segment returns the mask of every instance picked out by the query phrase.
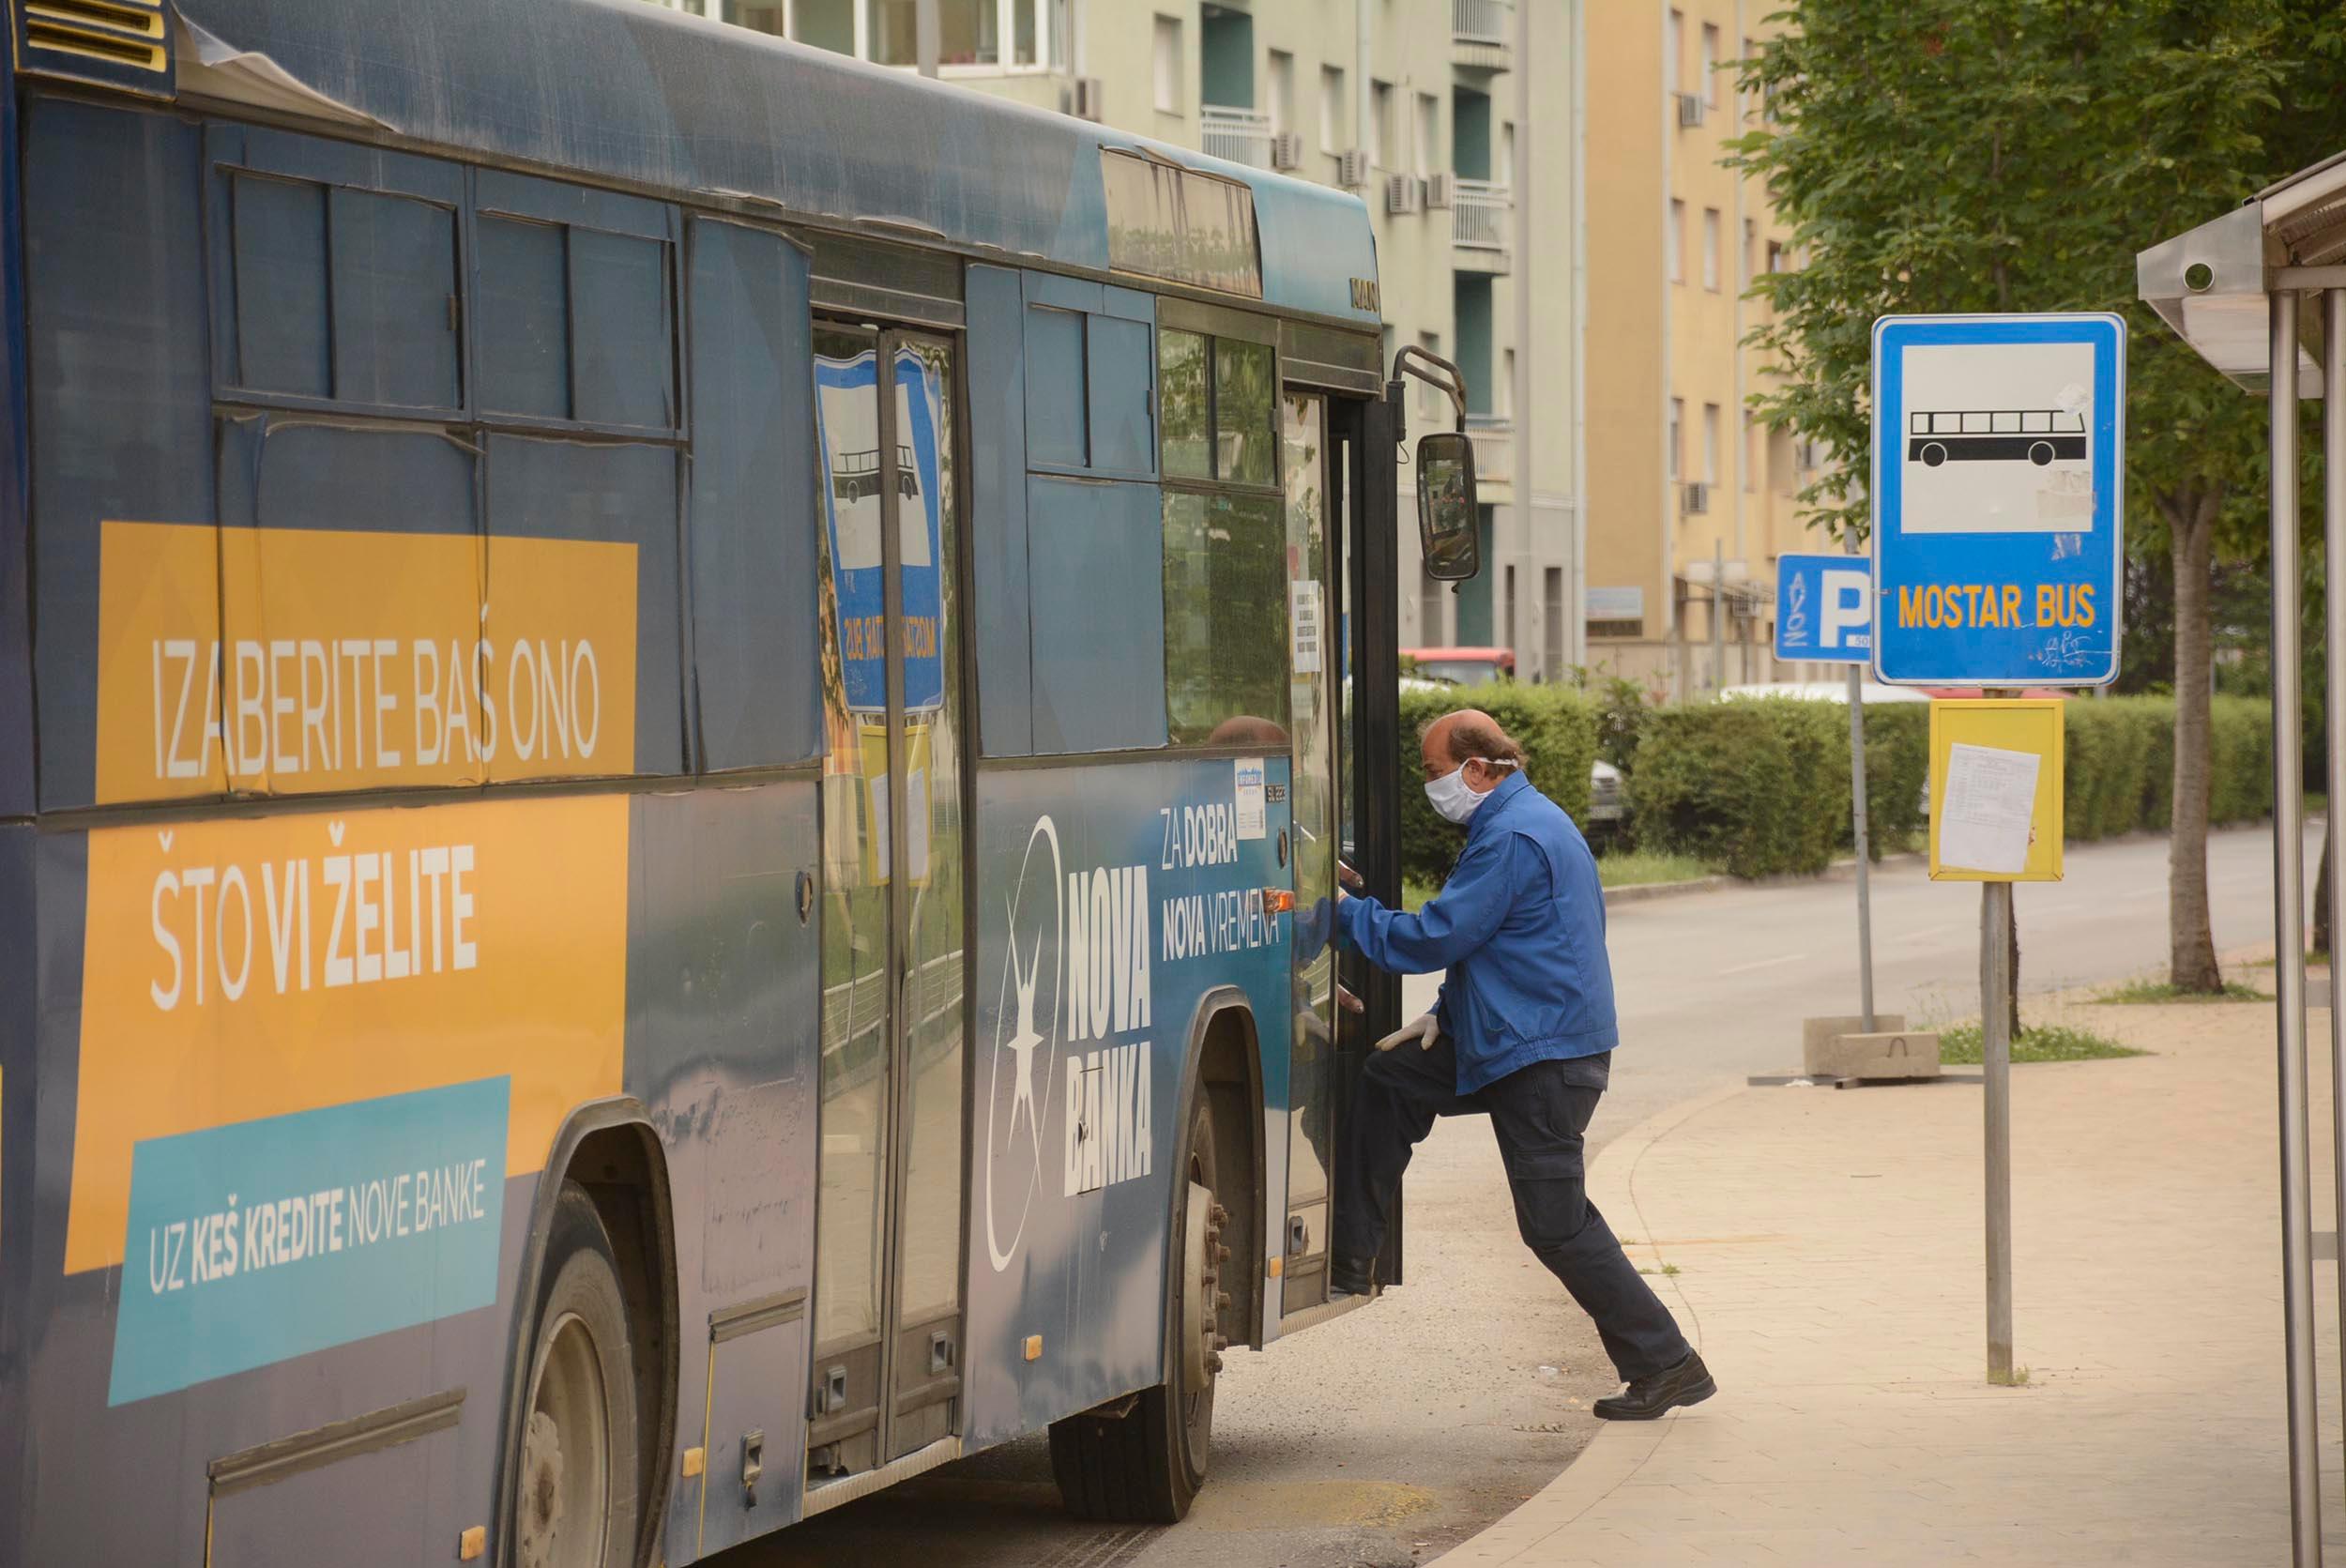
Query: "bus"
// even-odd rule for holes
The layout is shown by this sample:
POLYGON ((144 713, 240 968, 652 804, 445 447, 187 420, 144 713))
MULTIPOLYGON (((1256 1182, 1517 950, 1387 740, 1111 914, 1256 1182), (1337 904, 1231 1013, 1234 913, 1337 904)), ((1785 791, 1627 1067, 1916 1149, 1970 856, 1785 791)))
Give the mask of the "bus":
MULTIPOLYGON (((1381 364, 1373 236, 1357 198, 625 0, 10 0, 12 85, 0 108, 6 483, 0 486, 0 1560, 23 1563, 681 1565, 1022 1434, 1045 1432, 1069 1506, 1106 1520, 1177 1519, 1206 1476, 1221 1360, 1363 1303, 1328 1289, 1329 1182, 1363 1043, 1397 1024, 1398 987, 1332 951, 1327 915, 1344 846, 1374 891, 1397 893, 1395 574, 1403 374, 1457 382, 1425 356, 1381 364)), ((1447 430, 1417 448, 1419 528, 1440 571, 1474 571, 1472 454, 1447 430)))

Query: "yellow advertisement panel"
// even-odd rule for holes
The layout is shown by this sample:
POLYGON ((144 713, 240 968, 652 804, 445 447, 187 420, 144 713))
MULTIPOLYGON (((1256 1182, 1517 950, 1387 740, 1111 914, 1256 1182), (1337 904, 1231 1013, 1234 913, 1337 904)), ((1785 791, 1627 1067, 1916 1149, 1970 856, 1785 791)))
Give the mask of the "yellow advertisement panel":
POLYGON ((101 528, 97 789, 101 803, 244 792, 285 794, 632 772, 637 599, 635 545, 602 541, 107 522, 101 528))
POLYGON ((264 1118, 510 1075, 505 1176, 539 1170, 561 1119, 578 1103, 621 1090, 627 957, 628 799, 617 795, 303 814, 94 830, 90 833, 78 1104, 65 1267, 69 1273, 122 1261, 134 1149, 144 1141, 264 1118))
POLYGON ((2060 880, 2064 875, 2064 699, 1958 699, 1932 701, 1930 706, 1929 874, 1933 880, 2035 882, 2060 880))

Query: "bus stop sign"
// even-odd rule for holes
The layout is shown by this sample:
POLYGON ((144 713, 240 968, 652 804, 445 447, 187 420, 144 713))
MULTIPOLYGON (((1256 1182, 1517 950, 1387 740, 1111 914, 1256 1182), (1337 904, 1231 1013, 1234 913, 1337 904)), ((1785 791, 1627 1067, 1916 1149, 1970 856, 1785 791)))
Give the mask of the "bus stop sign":
POLYGON ((2114 313, 1885 316, 1874 325, 1872 464, 1875 670, 1885 684, 2083 687, 2110 684, 2120 670, 2125 324, 2114 313))
POLYGON ((1818 554, 1787 554, 1776 559, 1775 654, 1779 661, 1867 663, 1872 660, 1870 571, 1864 557, 1818 554))

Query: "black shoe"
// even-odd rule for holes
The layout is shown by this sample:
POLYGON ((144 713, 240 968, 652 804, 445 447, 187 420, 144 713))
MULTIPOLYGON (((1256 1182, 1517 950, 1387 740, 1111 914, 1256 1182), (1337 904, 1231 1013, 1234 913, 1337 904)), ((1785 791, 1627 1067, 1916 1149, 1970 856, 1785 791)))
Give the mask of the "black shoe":
POLYGON ((1331 1299, 1350 1296, 1372 1296, 1377 1292, 1373 1259, 1349 1259, 1332 1256, 1330 1264, 1331 1299))
POLYGON ((1698 1352, 1690 1351, 1687 1357, 1674 1367, 1631 1381, 1622 1393, 1597 1400, 1592 1408, 1595 1417, 1607 1420, 1653 1420, 1676 1407, 1695 1405, 1717 1393, 1715 1383, 1698 1352))

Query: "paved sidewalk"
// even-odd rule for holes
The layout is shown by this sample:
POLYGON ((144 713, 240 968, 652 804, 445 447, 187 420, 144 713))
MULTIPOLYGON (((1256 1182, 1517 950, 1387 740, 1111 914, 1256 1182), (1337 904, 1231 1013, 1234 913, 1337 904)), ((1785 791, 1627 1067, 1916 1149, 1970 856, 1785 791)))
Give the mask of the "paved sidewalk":
MULTIPOLYGON (((1989 1388, 1984 1378, 1981 1089, 1973 1084, 1856 1090, 1756 1088, 1724 1093, 1660 1116, 1608 1147, 1592 1173, 1592 1194, 1642 1267, 1679 1271, 1657 1282, 1722 1382, 1719 1397, 1653 1424, 1607 1426, 1569 1469, 1514 1514, 1441 1559, 1444 1568, 1689 1563, 2252 1564, 2289 1560, 2273 1019, 2269 1003, 2116 1008, 2068 1004, 2063 1017, 2157 1053, 2141 1058, 2015 1068, 2016 1355, 2032 1375, 2026 1388, 1989 1388)), ((2332 1561, 2346 1541, 2341 1526, 2336 1267, 2316 1267, 2324 1475, 2332 1561)), ((2326 1012, 2312 1015, 2316 1228, 2331 1226, 2326 1012)))

